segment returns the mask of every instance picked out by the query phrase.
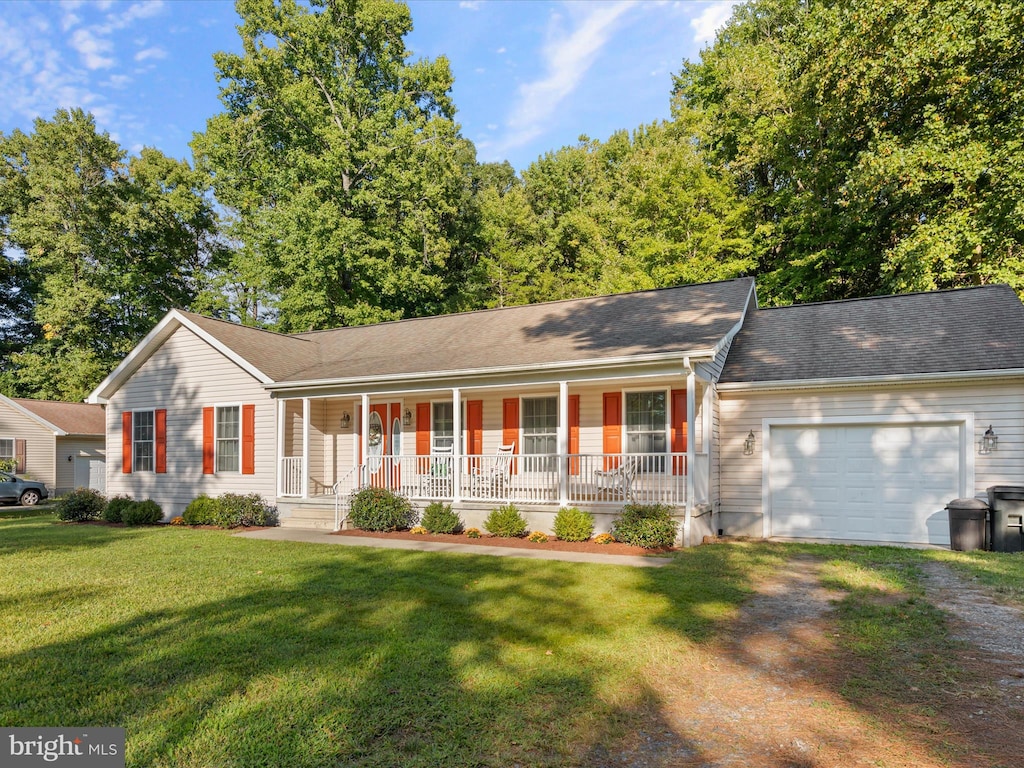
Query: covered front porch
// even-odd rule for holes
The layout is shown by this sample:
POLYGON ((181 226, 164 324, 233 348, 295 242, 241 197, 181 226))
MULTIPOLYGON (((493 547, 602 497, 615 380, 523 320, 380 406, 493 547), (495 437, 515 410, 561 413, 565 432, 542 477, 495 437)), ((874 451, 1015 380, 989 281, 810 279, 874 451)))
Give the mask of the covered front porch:
POLYGON ((278 493, 280 503, 332 506, 337 529, 344 523, 350 493, 364 487, 386 487, 423 506, 435 500, 466 508, 485 508, 513 502, 526 513, 575 506, 604 515, 617 512, 626 503, 667 504, 681 516, 710 501, 711 390, 692 370, 688 375, 572 382, 519 382, 515 386, 455 387, 388 393, 344 393, 279 398, 278 493))

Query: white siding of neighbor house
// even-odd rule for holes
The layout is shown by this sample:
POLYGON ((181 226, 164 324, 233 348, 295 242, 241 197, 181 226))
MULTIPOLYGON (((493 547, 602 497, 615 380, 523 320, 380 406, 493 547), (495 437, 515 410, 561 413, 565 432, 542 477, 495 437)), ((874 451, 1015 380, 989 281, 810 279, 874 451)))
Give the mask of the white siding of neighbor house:
POLYGON ((57 482, 55 460, 55 436, 52 430, 47 429, 34 420, 3 402, 0 402, 0 438, 25 440, 26 453, 25 470, 22 475, 30 479, 41 481, 46 485, 52 495, 55 490, 57 482))
POLYGON ((936 414, 974 414, 974 435, 968 450, 973 451, 974 481, 968 495, 983 493, 987 487, 999 484, 1024 484, 1024 380, 1004 383, 975 380, 965 383, 925 385, 885 385, 840 389, 796 390, 772 393, 719 391, 721 440, 716 441, 720 451, 721 526, 727 534, 761 536, 763 523, 762 474, 763 419, 798 419, 809 423, 822 419, 867 418, 880 420, 925 417, 936 414), (987 455, 979 454, 978 449, 983 434, 990 424, 999 438, 997 451, 987 455), (743 455, 743 441, 752 429, 757 440, 754 455, 743 455))
POLYGON ((56 492, 60 494, 68 492, 75 488, 75 457, 86 456, 103 459, 105 452, 105 441, 103 437, 68 436, 56 438, 56 492), (72 456, 72 461, 68 461, 68 456, 72 456))
POLYGON ((106 495, 126 494, 138 499, 151 498, 161 505, 166 519, 180 514, 191 500, 202 493, 215 497, 225 492, 241 493, 258 492, 272 504, 276 496, 276 403, 255 379, 183 326, 177 329, 111 398, 106 407, 107 440, 106 495), (202 471, 202 411, 204 407, 235 404, 255 404, 255 475, 232 473, 204 475, 202 471), (122 415, 125 411, 161 409, 167 409, 167 473, 151 472, 122 473, 122 415))

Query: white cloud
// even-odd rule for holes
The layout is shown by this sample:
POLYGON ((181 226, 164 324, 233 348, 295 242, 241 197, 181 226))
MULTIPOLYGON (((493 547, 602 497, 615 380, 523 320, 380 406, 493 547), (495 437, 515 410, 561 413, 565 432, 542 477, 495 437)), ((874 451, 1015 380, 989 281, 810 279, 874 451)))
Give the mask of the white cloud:
POLYGON ((134 59, 137 62, 141 62, 150 59, 163 59, 167 57, 167 52, 163 49, 157 46, 152 47, 141 50, 135 54, 134 59))
POLYGON ((545 72, 540 79, 520 85, 517 101, 507 122, 509 133, 503 140, 503 147, 507 149, 522 146, 543 133, 547 122, 561 104, 575 89, 613 34, 617 22, 635 3, 626 0, 610 4, 577 6, 572 10, 583 10, 574 17, 578 25, 567 35, 561 28, 561 17, 556 14, 552 16, 547 41, 542 50, 545 72))
POLYGON ((122 89, 132 82, 133 78, 127 75, 114 74, 109 77, 107 81, 100 83, 100 85, 117 89, 122 89))
POLYGON ((69 43, 80 55, 85 66, 92 70, 111 67, 114 63, 114 59, 108 55, 114 49, 111 40, 95 35, 90 29, 78 29, 71 36, 69 43))
POLYGON ((61 27, 62 31, 66 32, 81 22, 81 17, 73 13, 66 13, 61 20, 61 27))
POLYGON ((461 0, 459 4, 460 8, 474 11, 478 10, 481 6, 481 0, 461 0))
POLYGON ((496 49, 495 53, 500 54, 505 54, 507 49, 503 46, 496 49))
POLYGON ((706 7, 700 15, 690 21, 690 25, 694 32, 693 40, 699 46, 705 46, 713 41, 718 30, 723 27, 730 17, 734 6, 738 4, 739 0, 722 0, 706 7))

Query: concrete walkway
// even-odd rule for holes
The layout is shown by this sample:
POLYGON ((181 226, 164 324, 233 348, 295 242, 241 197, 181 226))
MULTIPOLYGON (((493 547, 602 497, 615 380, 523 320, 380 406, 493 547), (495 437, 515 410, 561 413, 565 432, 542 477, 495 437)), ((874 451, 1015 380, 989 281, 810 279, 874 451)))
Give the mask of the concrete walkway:
POLYGON ((671 557, 611 555, 603 554, 539 549, 535 550, 527 549, 466 544, 350 536, 337 536, 320 529, 286 528, 279 527, 234 534, 239 537, 275 541, 287 541, 434 552, 497 556, 643 567, 663 567, 671 562, 671 557))

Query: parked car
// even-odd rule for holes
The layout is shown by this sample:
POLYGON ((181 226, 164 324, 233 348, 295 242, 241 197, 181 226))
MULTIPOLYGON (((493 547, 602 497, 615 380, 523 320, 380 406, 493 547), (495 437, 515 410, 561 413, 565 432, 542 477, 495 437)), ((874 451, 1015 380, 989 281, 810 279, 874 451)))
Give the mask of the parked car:
POLYGON ((5 472, 0 472, 0 502, 7 503, 19 503, 24 506, 32 506, 48 497, 48 492, 44 483, 27 480, 5 472))

